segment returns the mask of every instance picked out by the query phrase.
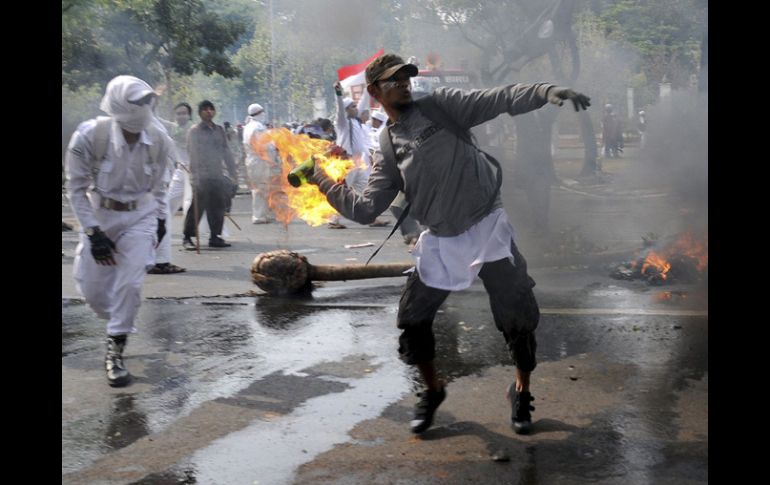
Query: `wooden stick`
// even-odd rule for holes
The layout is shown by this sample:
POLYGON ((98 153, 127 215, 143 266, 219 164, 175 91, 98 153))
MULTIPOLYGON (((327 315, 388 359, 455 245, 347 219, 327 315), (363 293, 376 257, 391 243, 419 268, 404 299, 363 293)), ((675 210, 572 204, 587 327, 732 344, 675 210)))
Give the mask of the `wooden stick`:
POLYGON ((357 264, 335 265, 309 265, 309 276, 311 280, 324 281, 330 281, 364 279, 371 278, 403 276, 404 272, 415 265, 412 263, 388 263, 371 265, 357 264))
POLYGON ((230 215, 229 213, 225 213, 225 215, 235 226, 239 231, 242 230, 241 228, 236 222, 230 215))
POLYGON ((282 295, 301 294, 312 290, 312 281, 331 281, 373 278, 406 276, 404 272, 413 267, 413 263, 395 263, 368 265, 362 264, 330 265, 311 265, 303 255, 287 250, 277 250, 257 255, 251 265, 252 282, 271 295, 282 295))

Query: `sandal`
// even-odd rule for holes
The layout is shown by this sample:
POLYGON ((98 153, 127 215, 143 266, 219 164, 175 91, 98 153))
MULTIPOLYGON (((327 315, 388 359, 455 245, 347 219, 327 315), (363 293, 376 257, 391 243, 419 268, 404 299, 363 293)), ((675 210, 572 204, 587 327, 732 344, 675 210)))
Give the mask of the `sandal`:
POLYGON ((390 225, 390 222, 380 219, 374 219, 376 220, 372 223, 368 225, 371 227, 385 227, 390 225))
POLYGON ((146 272, 149 274, 171 274, 185 272, 186 269, 175 265, 170 263, 159 263, 154 266, 146 272))

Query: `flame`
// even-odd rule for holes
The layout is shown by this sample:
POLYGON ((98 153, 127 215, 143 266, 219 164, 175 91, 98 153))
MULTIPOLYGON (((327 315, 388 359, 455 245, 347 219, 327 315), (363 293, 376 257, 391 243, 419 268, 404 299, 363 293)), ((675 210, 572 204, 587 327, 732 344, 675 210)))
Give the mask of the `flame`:
POLYGON ((702 239, 698 239, 690 230, 681 235, 672 243, 660 252, 650 251, 642 263, 641 274, 646 274, 648 268, 656 271, 663 279, 667 279, 667 274, 671 267, 670 260, 675 257, 685 256, 690 258, 695 262, 696 268, 701 273, 708 265, 708 240, 707 236, 702 239))
POLYGON ((281 162, 281 175, 273 178, 267 203, 278 219, 286 225, 297 216, 312 226, 317 226, 327 222, 329 218, 338 212, 328 204, 325 196, 314 185, 304 184, 296 188, 288 183, 287 176, 291 170, 311 157, 315 157, 315 170, 321 169, 332 179, 338 182, 342 181, 348 172, 360 164, 353 160, 341 158, 328 153, 333 144, 329 141, 311 138, 305 134, 297 135, 285 128, 266 130, 261 136, 252 138, 251 142, 253 150, 264 160, 274 160, 269 153, 270 143, 276 148, 281 162))
POLYGON ((687 256, 693 259, 696 263, 697 271, 703 271, 708 265, 708 239, 707 235, 703 240, 697 240, 694 234, 688 231, 681 236, 671 245, 667 251, 670 254, 678 254, 687 256))
POLYGON ((661 255, 653 251, 650 251, 647 256, 642 266, 641 273, 646 274, 648 268, 653 267, 662 278, 664 279, 668 278, 666 273, 671 269, 671 264, 661 255))

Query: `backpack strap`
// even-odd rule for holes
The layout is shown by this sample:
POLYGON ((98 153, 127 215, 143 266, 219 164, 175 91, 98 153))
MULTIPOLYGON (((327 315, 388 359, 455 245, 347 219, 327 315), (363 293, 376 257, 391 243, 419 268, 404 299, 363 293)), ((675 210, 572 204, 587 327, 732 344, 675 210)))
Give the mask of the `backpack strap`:
POLYGON ((110 135, 111 117, 103 116, 98 116, 96 119, 96 125, 94 131, 94 137, 92 147, 93 162, 92 169, 92 174, 95 183, 100 167, 101 163, 107 152, 108 145, 110 140, 110 135))
MULTIPOLYGON (((389 128, 386 124, 380 135, 380 142, 381 152, 387 163, 391 163, 395 165, 397 159, 392 144, 389 128)), ((408 215, 411 204, 412 203, 408 202, 390 233, 375 251, 370 256, 366 262, 365 267, 370 262, 392 236, 408 215)))
MULTIPOLYGON (((98 116, 96 119, 96 125, 94 131, 94 137, 92 145, 92 153, 93 157, 92 174, 95 182, 99 172, 101 163, 106 155, 110 140, 110 130, 112 118, 107 116, 98 116)), ((149 146, 149 151, 150 163, 154 164, 159 161, 162 138, 162 133, 152 124, 146 128, 153 143, 149 146)))

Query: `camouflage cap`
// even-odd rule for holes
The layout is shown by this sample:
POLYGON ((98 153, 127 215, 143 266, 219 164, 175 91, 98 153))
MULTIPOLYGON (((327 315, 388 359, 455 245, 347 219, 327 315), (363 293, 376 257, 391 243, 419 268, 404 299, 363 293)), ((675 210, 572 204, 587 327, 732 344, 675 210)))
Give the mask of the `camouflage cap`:
POLYGON ((411 78, 418 75, 418 68, 413 64, 408 64, 400 57, 394 54, 384 54, 371 62, 367 67, 365 73, 366 83, 371 84, 379 80, 386 79, 392 76, 401 69, 405 69, 411 78))

